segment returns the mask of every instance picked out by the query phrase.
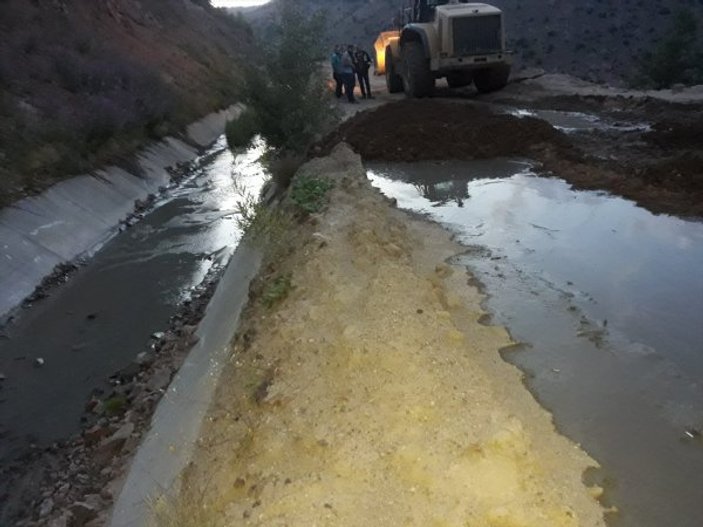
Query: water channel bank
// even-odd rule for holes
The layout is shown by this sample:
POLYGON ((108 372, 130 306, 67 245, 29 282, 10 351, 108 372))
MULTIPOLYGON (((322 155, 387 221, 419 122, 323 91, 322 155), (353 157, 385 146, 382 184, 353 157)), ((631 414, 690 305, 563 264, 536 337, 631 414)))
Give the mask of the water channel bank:
POLYGON ((259 162, 263 146, 259 144, 236 158, 227 148, 223 137, 206 152, 181 170, 181 183, 164 191, 142 220, 108 240, 66 283, 53 288, 49 297, 18 313, 5 327, 0 346, 0 370, 3 374, 0 410, 3 513, 3 522, 13 523, 17 516, 48 517, 54 509, 68 511, 74 497, 86 485, 95 487, 94 496, 104 491, 97 483, 119 476, 111 471, 112 457, 125 449, 133 451, 152 411, 194 341, 193 332, 242 235, 237 220, 237 204, 246 192, 257 196, 267 176, 259 162), (57 482, 57 487, 48 491, 41 487, 46 480, 57 482), (36 491, 49 492, 37 500, 36 491))
POLYGON ((604 466, 588 475, 591 481, 599 481, 606 489, 605 502, 617 506, 621 513, 611 518, 611 525, 634 527, 656 527, 667 524, 696 527, 703 512, 703 444, 699 435, 703 424, 703 353, 703 281, 699 267, 703 259, 703 224, 665 216, 656 216, 628 201, 601 193, 576 191, 562 180, 536 177, 533 162, 505 159, 468 162, 433 162, 366 165, 373 184, 404 208, 426 215, 453 231, 467 250, 453 261, 470 268, 489 296, 485 306, 493 313, 493 321, 509 328, 514 339, 525 343, 521 351, 512 351, 504 357, 526 372, 526 382, 540 402, 554 415, 558 429, 580 444, 604 466))
POLYGON ((240 114, 240 106, 233 107, 208 116, 189 126, 183 139, 167 138, 146 148, 129 163, 129 167, 108 167, 89 175, 83 175, 58 183, 38 196, 26 198, 0 211, 0 321, 38 286, 42 280, 57 266, 94 251, 118 231, 119 224, 135 209, 135 203, 157 194, 171 183, 173 168, 197 158, 200 149, 208 147, 223 133, 226 122, 240 114))
POLYGON ((186 471, 176 500, 166 500, 155 508, 158 525, 418 525, 473 525, 480 527, 506 525, 603 526, 602 509, 593 496, 601 492, 582 483, 582 471, 597 464, 574 445, 555 432, 550 417, 521 386, 519 370, 501 360, 498 351, 512 342, 503 328, 483 325, 482 296, 468 284, 464 268, 444 263, 463 251, 441 228, 394 209, 369 185, 359 158, 343 145, 329 157, 317 159, 304 166, 296 177, 320 177, 333 183, 328 210, 292 226, 282 248, 263 265, 265 271, 254 284, 250 303, 226 365, 192 462, 186 471), (288 275, 291 288, 273 305, 264 301, 271 285, 288 275))

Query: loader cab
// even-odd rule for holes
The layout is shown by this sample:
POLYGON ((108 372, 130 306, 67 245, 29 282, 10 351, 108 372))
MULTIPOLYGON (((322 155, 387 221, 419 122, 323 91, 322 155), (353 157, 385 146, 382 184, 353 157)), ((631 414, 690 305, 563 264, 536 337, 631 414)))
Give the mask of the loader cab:
POLYGON ((467 0, 415 0, 413 3, 411 22, 420 23, 430 23, 434 21, 435 15, 435 8, 438 6, 454 3, 468 3, 467 0))

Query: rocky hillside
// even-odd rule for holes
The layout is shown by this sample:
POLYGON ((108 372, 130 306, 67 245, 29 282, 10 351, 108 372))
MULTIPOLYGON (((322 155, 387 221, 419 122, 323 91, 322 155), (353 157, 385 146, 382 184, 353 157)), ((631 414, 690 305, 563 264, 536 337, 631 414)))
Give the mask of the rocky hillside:
POLYGON ((104 163, 117 161, 148 140, 178 131, 189 121, 233 102, 238 58, 250 45, 251 34, 246 24, 213 7, 205 0, 0 0, 0 206, 44 187, 57 178, 85 171, 104 163))
MULTIPOLYGON (((675 14, 683 9, 690 9, 703 23, 703 2, 696 0, 587 0, 576 2, 561 0, 487 0, 505 11, 510 46, 516 53, 518 65, 542 67, 547 70, 571 74, 588 80, 615 83, 623 82, 634 74, 639 56, 654 47, 659 39, 670 29, 675 14)), ((327 11, 334 41, 358 43, 370 49, 379 31, 391 21, 403 0, 303 0, 299 3, 306 9, 323 9, 327 11)), ((275 0, 269 5, 243 13, 256 25, 265 30, 276 11, 275 0)))

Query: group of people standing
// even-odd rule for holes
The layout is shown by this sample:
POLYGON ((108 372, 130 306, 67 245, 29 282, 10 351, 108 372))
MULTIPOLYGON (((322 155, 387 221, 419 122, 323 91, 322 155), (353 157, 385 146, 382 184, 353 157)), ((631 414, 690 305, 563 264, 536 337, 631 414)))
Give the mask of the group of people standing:
POLYGON ((357 79, 360 87, 361 93, 363 99, 372 99, 369 77, 369 71, 373 62, 369 54, 365 51, 357 46, 351 45, 345 46, 339 45, 334 48, 331 58, 331 62, 335 84, 335 94, 337 98, 341 98, 344 93, 350 103, 357 103, 354 93, 357 79))

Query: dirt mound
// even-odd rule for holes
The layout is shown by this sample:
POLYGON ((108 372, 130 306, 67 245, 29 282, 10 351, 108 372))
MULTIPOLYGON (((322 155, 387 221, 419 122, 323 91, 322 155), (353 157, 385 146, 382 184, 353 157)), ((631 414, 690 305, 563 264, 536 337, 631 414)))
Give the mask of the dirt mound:
POLYGON ((650 184, 658 187, 673 188, 679 189, 683 191, 698 193, 699 197, 703 192, 703 154, 690 152, 660 162, 647 167, 641 172, 640 176, 650 184))
POLYGON ((322 151, 326 153, 340 141, 348 142, 365 160, 410 161, 445 159, 459 159, 464 160, 510 156, 535 156, 546 150, 552 150, 568 157, 573 157, 575 153, 567 137, 542 120, 534 118, 518 118, 510 115, 495 113, 486 108, 469 104, 444 101, 424 101, 408 100, 387 105, 371 112, 363 112, 345 123, 322 142, 322 151))
POLYGON ((605 115, 618 122, 653 122, 652 131, 645 133, 625 133, 615 130, 566 135, 543 120, 531 117, 520 118, 492 110, 488 107, 462 100, 407 100, 383 106, 375 110, 359 113, 322 141, 316 150, 324 155, 341 141, 347 142, 367 161, 406 162, 449 159, 465 160, 517 156, 530 158, 540 162, 544 172, 564 179, 577 188, 587 190, 606 190, 634 201, 655 213, 665 213, 696 217, 703 217, 703 154, 699 144, 703 131, 703 125, 695 119, 694 105, 677 105, 648 100, 644 101, 574 97, 551 98, 533 106, 605 115))
POLYGON ((703 123, 699 120, 691 120, 690 122, 672 121, 663 121, 656 123, 653 127, 652 131, 644 135, 644 139, 649 143, 662 148, 700 148, 703 135, 703 123))

